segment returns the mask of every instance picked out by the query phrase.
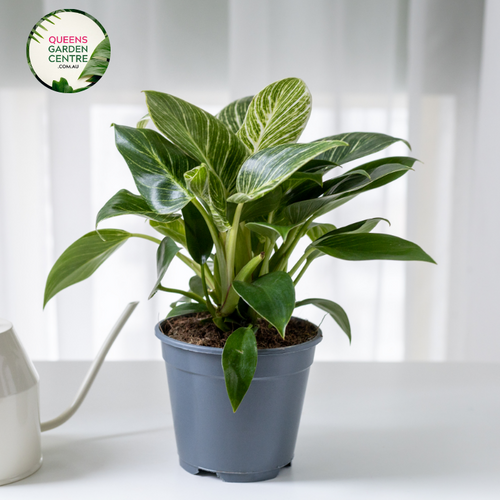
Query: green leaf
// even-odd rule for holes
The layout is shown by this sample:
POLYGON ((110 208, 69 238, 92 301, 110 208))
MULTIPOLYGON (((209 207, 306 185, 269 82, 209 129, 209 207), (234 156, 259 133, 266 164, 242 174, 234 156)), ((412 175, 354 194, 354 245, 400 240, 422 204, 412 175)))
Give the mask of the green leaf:
POLYGON ((109 63, 107 60, 94 59, 90 59, 86 65, 79 78, 80 79, 88 77, 93 78, 98 77, 102 77, 106 71, 108 67, 109 63))
POLYGON ((128 232, 114 229, 104 229, 99 232, 95 231, 88 233, 69 246, 58 259, 52 268, 47 279, 44 297, 44 307, 50 299, 62 290, 72 285, 82 281, 91 276, 104 261, 122 245, 132 235, 128 232))
POLYGON ((264 275, 251 284, 240 281, 233 281, 233 288, 240 297, 261 316, 277 329, 283 339, 285 335, 285 329, 292 315, 295 304, 295 289, 291 278, 286 272, 278 271, 264 275))
POLYGON ((323 186, 323 171, 317 172, 296 172, 288 179, 303 182, 308 180, 312 181, 320 186, 323 186))
POLYGON ((107 69, 109 64, 110 54, 110 45, 109 38, 106 36, 97 46, 93 52, 88 62, 79 77, 79 79, 87 77, 93 77, 97 76, 102 77, 107 69))
POLYGON ((261 235, 274 241, 281 237, 285 240, 290 230, 297 226, 283 226, 277 225, 261 222, 249 222, 245 224, 249 229, 261 235))
POLYGON ((204 163, 208 165, 212 171, 216 173, 227 191, 231 191, 234 186, 239 169, 247 155, 247 151, 245 146, 234 133, 229 130, 224 123, 205 111, 183 100, 167 94, 151 91, 146 91, 146 100, 151 118, 158 129, 175 144, 187 154, 197 160, 197 164, 204 163))
POLYGON ((187 247, 185 231, 184 223, 181 219, 177 219, 167 223, 159 223, 155 221, 150 220, 150 225, 157 231, 162 235, 171 237, 174 241, 180 244, 184 247, 187 247))
POLYGON ((152 210, 142 196, 136 195, 124 189, 116 193, 101 209, 98 213, 96 220, 96 227, 102 221, 116 216, 127 215, 136 215, 159 222, 168 223, 179 218, 179 215, 171 214, 160 214, 152 210))
POLYGON ((184 175, 188 189, 206 204, 209 209, 215 224, 220 232, 226 232, 231 226, 226 217, 226 203, 225 190, 218 176, 210 172, 209 168, 205 163, 187 172, 184 175))
POLYGON ((352 132, 326 137, 318 141, 340 140, 346 142, 349 146, 345 148, 324 152, 316 158, 322 160, 328 160, 340 165, 377 152, 382 150, 395 143, 400 141, 404 143, 411 149, 409 144, 406 140, 379 133, 361 132, 352 132))
POLYGON ((373 161, 350 170, 344 174, 329 180, 324 183, 325 195, 353 192, 355 191, 359 193, 380 187, 387 184, 400 177, 410 170, 417 160, 410 157, 391 157, 373 161))
POLYGON ((338 167, 338 165, 332 162, 325 160, 321 160, 313 159, 308 162, 299 169, 299 172, 310 173, 322 172, 323 174, 334 168, 338 167))
POLYGON ((349 196, 343 196, 339 195, 325 196, 318 198, 309 199, 291 204, 284 211, 286 220, 291 224, 300 224, 313 216, 318 217, 346 203, 356 196, 356 194, 349 196))
POLYGON ((170 318, 189 314, 203 312, 207 311, 207 305, 196 302, 192 302, 194 303, 189 303, 181 304, 173 308, 168 314, 165 318, 170 318))
MULTIPOLYGON (((280 185, 277 188, 269 192, 263 197, 251 202, 245 203, 241 214, 240 221, 251 221, 257 219, 258 217, 265 216, 279 208, 282 195, 282 190, 280 185)), ((236 205, 232 203, 228 203, 228 214, 229 220, 232 220, 236 205)))
POLYGON ((351 200, 359 194, 382 186, 404 175, 417 160, 409 157, 392 157, 371 162, 351 170, 345 174, 325 182, 324 187, 325 194, 321 197, 317 197, 319 188, 315 186, 302 193, 302 197, 311 197, 306 199, 289 204, 284 211, 286 220, 290 223, 300 223, 312 216, 315 218, 325 214, 351 200))
POLYGON ((327 240, 331 236, 342 234, 368 233, 372 230, 377 226, 379 222, 384 221, 390 225, 390 223, 387 219, 383 218, 372 218, 361 221, 339 228, 334 228, 314 240, 315 243, 319 245, 323 240, 327 240))
POLYGON ((314 298, 297 302, 295 308, 311 304, 328 313, 337 323, 340 327, 346 334, 351 342, 351 330, 349 320, 347 315, 341 306, 334 302, 326 299, 314 298))
POLYGON ((300 144, 288 144, 271 147, 261 151, 248 158, 242 166, 238 175, 236 187, 238 192, 231 196, 228 200, 235 203, 243 203, 260 198, 286 180, 303 165, 314 157, 321 151, 346 145, 339 141, 325 142, 320 143, 300 144))
POLYGON ((182 209, 185 227, 186 239, 187 248, 193 260, 199 264, 203 264, 210 256, 213 245, 213 241, 208 227, 203 217, 193 203, 190 203, 182 209))
POLYGON ((372 233, 343 233, 330 236, 327 235, 312 243, 311 246, 331 256, 345 260, 359 261, 366 260, 390 260, 413 261, 422 261, 435 263, 433 259, 417 245, 408 241, 391 235, 372 233))
POLYGON ((222 355, 222 364, 227 392, 234 413, 236 411, 248 390, 252 381, 257 365, 258 356, 257 343, 253 329, 242 327, 236 330, 227 338, 222 355))
POLYGON ((243 123, 249 106, 254 96, 249 96, 237 100, 231 103, 220 111, 217 118, 225 124, 232 132, 236 134, 239 130, 243 123))
POLYGON ((111 50, 110 43, 108 36, 106 34, 106 36, 97 46, 93 52, 91 56, 91 58, 95 58, 110 59, 111 50))
POLYGON ((303 81, 297 78, 288 78, 269 85, 254 97, 249 107, 243 124, 237 135, 251 152, 255 153, 266 148, 283 144, 296 142, 307 124, 311 111, 311 94, 303 81))
POLYGON ((168 268, 173 259, 180 249, 171 238, 167 236, 161 242, 157 250, 157 280, 149 296, 149 300, 155 295, 168 268))
POLYGON ((190 290, 191 291, 200 296, 203 297, 204 293, 204 291, 202 281, 200 277, 196 275, 189 280, 189 284, 190 290))
POLYGON ((333 224, 325 223, 311 223, 307 232, 307 236, 313 241, 317 240, 319 238, 325 234, 336 229, 336 228, 333 224))
POLYGON ((62 78, 58 81, 53 80, 52 85, 52 89, 59 92, 64 93, 73 93, 74 91, 73 89, 65 78, 61 77, 62 78))
POLYGON ((135 127, 139 129, 146 128, 149 123, 150 119, 149 114, 145 114, 137 123, 135 127))
POLYGON ((186 188, 184 177, 184 173, 191 169, 195 166, 195 162, 157 132, 149 129, 138 129, 130 127, 115 125, 115 132, 116 146, 126 161, 134 178, 137 187, 140 193, 157 213, 169 214, 177 211, 191 201, 192 195, 186 188))

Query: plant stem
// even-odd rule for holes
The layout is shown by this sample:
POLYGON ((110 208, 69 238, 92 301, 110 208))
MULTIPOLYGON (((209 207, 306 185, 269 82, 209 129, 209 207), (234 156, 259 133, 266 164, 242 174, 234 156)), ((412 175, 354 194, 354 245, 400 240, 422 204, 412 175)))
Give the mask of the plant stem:
POLYGON ((222 291, 216 290, 218 296, 222 297, 224 293, 226 293, 228 286, 227 278, 225 273, 226 261, 224 247, 221 243, 218 231, 209 215, 199 201, 193 197, 192 202, 200 212, 207 224, 216 248, 216 257, 219 262, 221 290, 222 291))
POLYGON ((180 294, 185 296, 191 298, 191 299, 203 304, 206 304, 206 302, 203 298, 196 294, 192 292, 187 292, 179 289, 163 287, 162 285, 159 285, 157 289, 166 292, 180 294))
POLYGON ((277 270, 286 270, 287 265, 290 257, 293 251, 301 239, 307 232, 309 226, 313 219, 311 216, 302 226, 298 232, 294 236, 292 243, 288 247, 285 252, 280 262, 277 267, 277 270))
MULTIPOLYGON (((240 271, 236 276, 234 280, 249 282, 251 281, 251 276, 254 270, 257 268, 264 258, 264 254, 261 253, 249 261, 240 271)), ((223 315, 228 315, 233 312, 236 308, 239 300, 239 297, 232 286, 229 290, 224 303, 220 312, 223 315)))
POLYGON ((294 266, 289 272, 290 277, 294 277, 293 276, 297 271, 306 258, 314 251, 313 249, 309 249, 304 253, 294 266))
POLYGON ((271 249, 272 249, 274 245, 276 240, 269 239, 269 240, 266 244, 264 251, 265 256, 259 275, 259 277, 269 273, 269 263, 271 255, 271 249))
POLYGON ((296 286, 306 271, 309 266, 313 261, 313 259, 309 260, 308 259, 305 265, 304 265, 299 274, 294 281, 294 286, 296 286))
POLYGON ((243 206, 241 202, 237 207, 234 216, 232 224, 226 243, 227 271, 227 281, 228 285, 233 282, 234 274, 234 270, 235 254, 238 231, 239 227, 239 223, 243 206))
POLYGON ((139 233, 132 233, 131 236, 148 240, 158 244, 158 246, 161 242, 162 241, 158 239, 151 236, 139 233))
POLYGON ((212 318, 215 318, 216 314, 215 308, 214 307, 211 302, 207 287, 205 276, 205 272, 206 262, 205 263, 203 258, 202 260, 201 273, 202 273, 201 277, 202 283, 203 288, 206 299, 205 303, 210 314, 211 314, 212 318))

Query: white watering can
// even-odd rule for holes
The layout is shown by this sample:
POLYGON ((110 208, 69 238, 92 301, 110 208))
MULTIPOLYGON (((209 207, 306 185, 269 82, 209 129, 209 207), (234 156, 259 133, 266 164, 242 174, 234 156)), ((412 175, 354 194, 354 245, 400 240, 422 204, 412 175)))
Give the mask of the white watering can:
POLYGON ((59 416, 49 421, 40 423, 39 416, 39 378, 37 373, 15 333, 12 324, 0 318, 0 486, 23 479, 37 471, 42 464, 41 433, 59 426, 70 418, 79 408, 90 388, 112 344, 139 302, 133 302, 128 304, 109 334, 89 370, 72 405, 59 416))

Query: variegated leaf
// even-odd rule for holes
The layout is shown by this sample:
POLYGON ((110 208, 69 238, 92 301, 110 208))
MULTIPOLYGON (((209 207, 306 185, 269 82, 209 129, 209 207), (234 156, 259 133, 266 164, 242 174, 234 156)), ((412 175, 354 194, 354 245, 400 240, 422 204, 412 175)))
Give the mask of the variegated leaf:
POLYGON ((207 165, 203 164, 185 173, 184 176, 189 189, 209 207, 214 222, 219 230, 223 232, 228 230, 231 226, 226 217, 226 200, 224 187, 221 182, 218 176, 211 172, 207 165))
POLYGON ((159 222, 167 223, 179 218, 180 216, 176 214, 160 214, 152 210, 142 196, 135 195, 127 190, 123 189, 118 192, 102 207, 97 216, 96 221, 96 227, 102 221, 109 218, 122 215, 136 215, 159 222))
POLYGON ((238 133, 239 137, 251 152, 255 153, 266 148, 282 144, 296 142, 307 124, 311 111, 311 94, 303 81, 297 78, 288 78, 269 85, 254 97, 249 107, 243 124, 238 133))
POLYGON ((186 182, 187 188, 196 196, 201 199, 205 201, 208 196, 208 184, 207 180, 208 176, 208 170, 206 165, 202 164, 201 166, 198 166, 184 173, 184 177, 186 182))
POLYGON ((209 113, 183 100, 168 94, 152 91, 146 91, 146 99, 151 119, 160 131, 188 155, 197 160, 197 164, 206 163, 219 177, 228 193, 233 189, 240 166, 248 154, 246 147, 232 131, 222 122, 209 113))
POLYGON ((255 154, 246 160, 240 170, 237 180, 237 193, 230 197, 229 201, 236 203, 243 203, 260 198, 286 180, 304 164, 322 152, 332 148, 347 146, 343 141, 325 141, 306 144, 289 144, 270 147, 255 154))
POLYGON ((167 214, 175 212, 184 207, 191 200, 192 195, 186 188, 183 174, 195 166, 195 161, 188 157, 178 148, 171 143, 160 134, 152 130, 146 129, 139 129, 123 126, 115 125, 115 138, 117 148, 127 162, 137 187, 140 193, 157 213, 167 214))
POLYGON ((181 219, 177 219, 167 223, 162 223, 150 220, 150 225, 157 231, 162 235, 171 237, 174 241, 180 244, 185 247, 187 247, 184 221, 181 219))
POLYGON ((328 151, 316 157, 322 160, 328 160, 340 165, 377 152, 382 150, 395 143, 400 141, 404 143, 411 149, 410 145, 406 140, 379 133, 361 132, 352 132, 326 137, 318 141, 329 140, 339 140, 349 143, 348 147, 336 150, 328 151))
POLYGON ((150 120, 149 114, 146 114, 137 122, 136 127, 141 129, 142 128, 146 128, 150 120))
POLYGON ((324 183, 325 195, 354 192, 363 192, 380 187, 395 180, 403 175, 411 169, 417 160, 410 157, 389 157, 373 161, 362 165, 352 169, 345 174, 330 180, 324 183))
POLYGON ((220 111, 216 117, 225 124, 232 132, 236 134, 239 130, 243 123, 249 106, 254 96, 249 96, 237 100, 231 103, 220 111))

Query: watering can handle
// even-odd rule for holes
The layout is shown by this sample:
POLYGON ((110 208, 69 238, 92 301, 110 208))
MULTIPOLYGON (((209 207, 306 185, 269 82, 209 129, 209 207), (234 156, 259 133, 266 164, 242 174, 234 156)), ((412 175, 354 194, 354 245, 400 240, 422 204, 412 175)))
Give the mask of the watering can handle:
POLYGON ((41 423, 41 431, 43 432, 59 426, 68 420, 79 408, 86 396, 110 348, 123 327, 135 309, 139 302, 132 302, 128 304, 110 332, 88 372, 71 406, 57 417, 46 422, 41 423))

